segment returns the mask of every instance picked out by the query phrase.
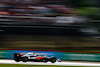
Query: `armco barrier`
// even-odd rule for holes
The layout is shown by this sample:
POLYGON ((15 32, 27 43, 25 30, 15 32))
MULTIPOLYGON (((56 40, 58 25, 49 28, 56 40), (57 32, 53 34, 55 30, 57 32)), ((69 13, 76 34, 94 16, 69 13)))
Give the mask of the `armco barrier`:
POLYGON ((39 54, 46 55, 50 57, 51 56, 55 56, 56 58, 60 58, 61 60, 70 61, 100 61, 100 53, 94 53, 90 52, 92 53, 82 52, 77 52, 73 51, 75 52, 71 51, 72 52, 68 51, 46 51, 42 50, 44 51, 36 50, 0 50, 0 58, 3 59, 13 59, 13 54, 16 53, 20 52, 20 53, 24 54, 30 52, 34 52, 39 54))
MULTIPOLYGON (((64 54, 66 56, 65 60, 73 61, 77 61, 75 60, 80 61, 100 61, 100 53, 79 53, 67 52, 68 53, 64 54)), ((63 59, 64 59, 64 58, 63 57, 63 59)))
POLYGON ((8 52, 6 51, 8 50, 0 50, 0 58, 2 59, 6 59, 8 57, 6 56, 8 52))

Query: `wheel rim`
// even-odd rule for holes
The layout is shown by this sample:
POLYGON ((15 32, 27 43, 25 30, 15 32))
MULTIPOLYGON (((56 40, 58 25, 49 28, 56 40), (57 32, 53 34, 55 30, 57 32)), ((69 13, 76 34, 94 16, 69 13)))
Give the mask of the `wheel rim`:
POLYGON ((27 58, 25 58, 25 61, 27 61, 27 58))
POLYGON ((53 62, 55 62, 55 59, 50 60, 53 62))
POLYGON ((24 60, 22 61, 25 61, 26 63, 27 59, 26 57, 22 59, 24 60))

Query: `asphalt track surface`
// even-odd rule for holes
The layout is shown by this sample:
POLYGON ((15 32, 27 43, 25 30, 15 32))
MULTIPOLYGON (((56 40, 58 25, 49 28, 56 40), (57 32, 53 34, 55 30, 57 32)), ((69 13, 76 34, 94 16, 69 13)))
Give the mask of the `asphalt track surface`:
POLYGON ((100 63, 96 63, 90 62, 92 63, 88 62, 90 63, 86 62, 73 62, 75 61, 71 62, 67 61, 69 62, 58 62, 54 63, 48 62, 47 63, 41 62, 25 62, 19 61, 21 62, 16 62, 13 60, 0 60, 0 63, 3 64, 17 64, 30 65, 54 65, 67 66, 100 66, 100 63))

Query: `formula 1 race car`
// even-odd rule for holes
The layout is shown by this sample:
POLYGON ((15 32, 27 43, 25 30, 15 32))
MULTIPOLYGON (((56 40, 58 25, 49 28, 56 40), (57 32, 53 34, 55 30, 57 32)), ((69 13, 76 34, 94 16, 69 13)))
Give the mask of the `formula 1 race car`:
POLYGON ((25 62, 29 61, 42 62, 46 62, 51 61, 49 62, 55 63, 56 61, 61 62, 61 60, 59 59, 55 59, 57 58, 53 56, 51 57, 44 56, 40 54, 33 55, 35 54, 31 53, 27 53, 24 55, 20 53, 14 53, 14 60, 17 62, 21 61, 25 62))

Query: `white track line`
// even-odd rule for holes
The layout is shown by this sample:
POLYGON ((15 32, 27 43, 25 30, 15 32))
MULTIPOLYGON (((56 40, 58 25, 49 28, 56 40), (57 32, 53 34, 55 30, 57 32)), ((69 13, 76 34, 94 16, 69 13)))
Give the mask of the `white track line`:
POLYGON ((47 63, 41 62, 21 62, 23 61, 19 62, 15 62, 14 60, 0 60, 0 63, 3 64, 18 64, 31 65, 55 65, 68 66, 100 66, 100 64, 98 63, 90 63, 78 62, 58 62, 54 63, 48 62, 47 63))

